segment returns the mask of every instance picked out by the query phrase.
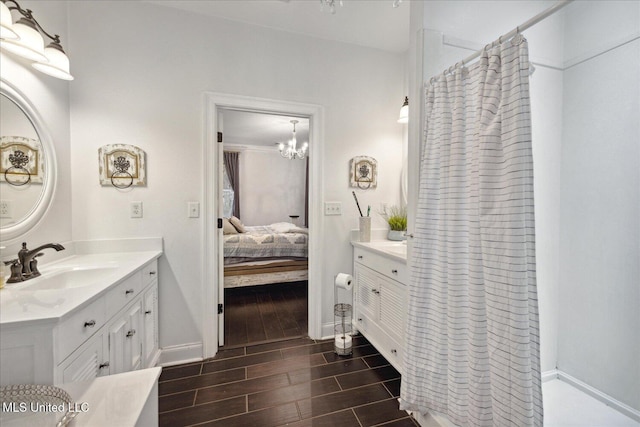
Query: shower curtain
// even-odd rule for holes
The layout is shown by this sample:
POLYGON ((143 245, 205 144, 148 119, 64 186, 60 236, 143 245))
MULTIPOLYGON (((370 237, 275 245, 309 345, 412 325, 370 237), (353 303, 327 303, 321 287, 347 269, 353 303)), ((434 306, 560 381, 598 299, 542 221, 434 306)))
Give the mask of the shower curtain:
POLYGON ((420 412, 437 411, 461 426, 542 426, 543 419, 539 353, 539 329, 536 284, 533 181, 529 92, 529 68, 527 41, 519 34, 511 40, 486 47, 477 62, 468 68, 459 65, 430 81, 426 90, 425 107, 425 131, 420 170, 418 203, 412 253, 405 355, 401 389, 401 408, 420 412))

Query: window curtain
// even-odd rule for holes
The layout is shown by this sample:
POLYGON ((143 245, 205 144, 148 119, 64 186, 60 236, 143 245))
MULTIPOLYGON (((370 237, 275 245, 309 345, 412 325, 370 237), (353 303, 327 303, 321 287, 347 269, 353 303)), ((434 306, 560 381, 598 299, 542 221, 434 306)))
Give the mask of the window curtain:
POLYGON ((427 86, 425 101, 425 129, 419 177, 419 189, 413 246, 410 259, 411 277, 408 289, 408 317, 406 329, 406 348, 401 388, 401 408, 421 412, 436 411, 460 426, 543 426, 539 349, 539 327, 536 284, 532 147, 529 94, 529 69, 527 41, 518 34, 514 39, 485 49, 478 62, 467 68, 456 66, 454 71, 432 79, 427 86))
POLYGON ((233 212, 234 216, 241 218, 240 213, 240 195, 239 172, 239 152, 234 152, 224 151, 223 154, 224 166, 228 175, 229 181, 234 193, 233 212))

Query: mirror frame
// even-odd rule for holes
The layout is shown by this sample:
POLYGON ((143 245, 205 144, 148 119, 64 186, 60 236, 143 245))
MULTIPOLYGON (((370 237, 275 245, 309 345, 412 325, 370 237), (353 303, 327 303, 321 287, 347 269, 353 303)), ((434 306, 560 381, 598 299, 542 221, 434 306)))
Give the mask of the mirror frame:
POLYGON ((57 180, 56 156, 52 138, 42 118, 36 109, 24 94, 18 89, 5 80, 0 78, 0 93, 6 96, 18 106, 32 123, 40 140, 44 153, 44 162, 46 174, 43 181, 43 188, 39 197, 34 206, 24 218, 17 222, 5 227, 0 227, 0 239, 4 243, 22 236, 37 225, 43 218, 50 207, 52 202, 57 180))

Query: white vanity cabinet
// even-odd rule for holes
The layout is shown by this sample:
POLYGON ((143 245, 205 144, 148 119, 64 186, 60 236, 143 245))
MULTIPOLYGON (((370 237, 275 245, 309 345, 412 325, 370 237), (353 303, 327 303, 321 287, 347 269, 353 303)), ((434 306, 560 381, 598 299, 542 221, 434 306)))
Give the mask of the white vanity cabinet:
POLYGON ((59 320, 37 322, 26 326, 19 324, 4 326, 0 337, 1 365, 0 385, 25 383, 54 384, 67 383, 154 366, 159 355, 158 343, 157 310, 157 258, 154 258, 86 303, 82 304, 59 320))
POLYGON ((402 366, 404 335, 404 328, 406 305, 406 284, 408 277, 406 262, 357 246, 354 250, 354 324, 357 330, 365 336, 371 343, 398 371, 402 373, 402 366))
POLYGON ((105 297, 108 322, 100 331, 96 332, 96 336, 58 366, 56 375, 54 379, 55 383, 84 380, 104 375, 121 373, 154 366, 158 356, 157 299, 157 260, 154 260, 110 290, 105 297), (152 301, 148 295, 153 295, 152 301))

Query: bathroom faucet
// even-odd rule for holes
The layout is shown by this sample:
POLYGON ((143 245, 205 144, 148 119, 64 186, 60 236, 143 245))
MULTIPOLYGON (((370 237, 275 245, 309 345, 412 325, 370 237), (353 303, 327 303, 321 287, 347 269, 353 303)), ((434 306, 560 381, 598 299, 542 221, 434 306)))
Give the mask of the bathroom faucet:
POLYGON ((22 242, 22 248, 18 253, 18 259, 13 261, 13 265, 11 269, 12 273, 10 278, 6 283, 13 283, 30 279, 41 275, 37 269, 37 261, 35 258, 42 255, 40 251, 47 248, 51 248, 60 251, 65 249, 62 245, 54 243, 50 243, 42 245, 32 250, 27 249, 27 242, 22 242), (20 269, 14 267, 19 265, 20 269))

